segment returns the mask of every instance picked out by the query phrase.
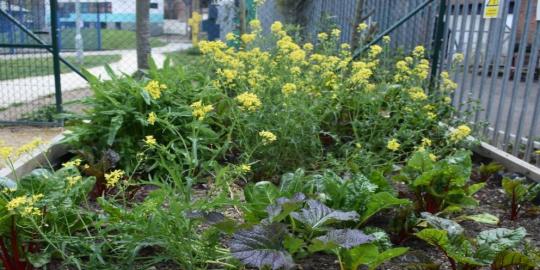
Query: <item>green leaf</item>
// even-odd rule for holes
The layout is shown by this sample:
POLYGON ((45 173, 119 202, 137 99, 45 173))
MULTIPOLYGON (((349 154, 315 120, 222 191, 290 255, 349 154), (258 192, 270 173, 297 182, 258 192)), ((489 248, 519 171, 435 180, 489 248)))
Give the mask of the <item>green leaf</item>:
POLYGON ((483 188, 486 184, 485 182, 483 183, 479 183, 471 185, 467 187, 467 194, 470 196, 474 195, 476 193, 483 188))
POLYGON ((407 166, 421 172, 426 171, 428 171, 432 169, 434 165, 434 161, 430 158, 429 153, 428 151, 416 151, 412 156, 407 163, 407 166))
POLYGON ((427 228, 417 233, 415 233, 416 236, 421 239, 434 246, 441 247, 446 247, 449 243, 448 233, 444 230, 427 228))
POLYGON ((304 244, 304 242, 302 239, 287 235, 284 240, 283 243, 284 247, 287 249, 289 253, 294 254, 300 250, 304 244))
POLYGON ((372 244, 363 244, 347 251, 345 254, 345 259, 344 260, 348 267, 346 268, 355 270, 363 265, 367 266, 369 270, 374 270, 378 268, 381 264, 394 258, 403 255, 410 249, 401 247, 386 250, 381 253, 376 245, 372 244))
POLYGON ((466 215, 458 217, 457 220, 467 220, 474 221, 479 223, 490 224, 495 225, 499 223, 500 221, 498 217, 488 213, 481 213, 483 214, 470 215, 466 215))
POLYGON ((519 252, 515 251, 511 251, 507 250, 499 253, 491 265, 496 269, 506 269, 513 266, 519 266, 521 270, 521 268, 529 269, 533 269, 537 265, 532 261, 525 255, 519 252))
POLYGON ((522 227, 521 227, 514 230, 505 228, 499 228, 480 232, 476 239, 479 246, 484 246, 497 253, 516 246, 523 240, 526 235, 526 230, 522 227))
POLYGON ((111 119, 111 121, 108 134, 107 135, 107 143, 110 147, 114 143, 116 136, 120 128, 122 127, 124 119, 122 115, 117 115, 111 119))
POLYGON ((360 219, 360 223, 362 224, 368 220, 372 216, 382 210, 390 208, 401 205, 407 205, 411 203, 408 199, 399 199, 395 197, 391 194, 387 192, 380 192, 369 197, 366 207, 366 211, 362 215, 360 219))

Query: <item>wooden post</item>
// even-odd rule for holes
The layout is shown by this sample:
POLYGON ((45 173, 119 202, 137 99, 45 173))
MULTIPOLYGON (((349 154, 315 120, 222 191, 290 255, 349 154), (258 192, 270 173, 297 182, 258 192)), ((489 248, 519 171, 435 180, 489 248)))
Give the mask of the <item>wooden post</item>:
POLYGON ((247 27, 246 20, 246 5, 245 0, 239 0, 239 17, 240 31, 240 35, 245 34, 246 32, 246 25, 247 27))
POLYGON ((358 25, 365 19, 361 17, 364 9, 364 0, 357 0, 355 10, 354 24, 352 28, 353 30, 351 40, 351 51, 355 51, 358 47, 359 38, 359 34, 357 30, 358 25))

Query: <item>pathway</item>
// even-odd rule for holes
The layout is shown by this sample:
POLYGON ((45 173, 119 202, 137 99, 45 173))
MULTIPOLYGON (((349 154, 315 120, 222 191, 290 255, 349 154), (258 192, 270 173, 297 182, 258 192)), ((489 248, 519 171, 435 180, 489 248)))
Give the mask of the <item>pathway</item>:
MULTIPOLYGON (((42 97, 54 95, 55 91, 53 74, 44 76, 31 77, 0 81, 0 108, 5 108, 15 104, 16 105, 28 102, 42 97)), ((113 50, 111 51, 88 52, 84 55, 100 55, 121 54, 121 60, 117 62, 110 64, 111 69, 117 73, 133 74, 137 69, 136 50, 113 50)), ((165 53, 187 49, 191 47, 191 43, 171 43, 165 46, 156 48, 152 48, 152 56, 158 66, 162 66, 166 58, 165 53)), ((74 90, 88 87, 87 82, 74 72, 70 73, 65 73, 61 75, 61 82, 63 94, 74 90)), ((104 67, 104 66, 89 69, 90 73, 104 80, 110 79, 104 67)))

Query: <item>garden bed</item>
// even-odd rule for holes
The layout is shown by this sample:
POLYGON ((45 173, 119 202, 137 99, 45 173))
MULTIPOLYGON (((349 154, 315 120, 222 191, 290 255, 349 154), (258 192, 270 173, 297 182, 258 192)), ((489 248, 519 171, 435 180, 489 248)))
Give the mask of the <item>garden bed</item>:
MULTIPOLYGON (((0 234, 0 259, 6 270, 31 268, 134 269, 439 269, 467 270, 488 269, 536 269, 540 263, 538 244, 538 216, 533 205, 540 186, 516 175, 506 173, 501 165, 475 158, 470 150, 479 143, 470 136, 472 128, 456 115, 448 97, 457 86, 444 71, 436 80, 438 87, 428 92, 430 68, 425 49, 419 45, 410 55, 394 55, 387 38, 357 59, 352 59, 350 45, 339 43, 341 32, 335 28, 319 33, 317 45, 296 40, 277 22, 272 25, 271 34, 263 37, 259 21, 251 21, 251 34, 226 36, 231 48, 221 41, 199 43, 200 58, 192 58, 198 51, 176 57, 176 63, 200 63, 196 68, 174 65, 167 61, 162 70, 153 65, 141 79, 109 74, 112 80, 102 81, 89 75, 92 95, 82 101, 84 111, 66 114, 67 131, 62 143, 73 149, 59 167, 51 162, 23 177, 2 178, 0 234), (514 222, 506 221, 510 211, 514 222)), ((32 143, 15 150, 3 145, 0 152, 8 164, 17 156, 40 145, 32 143)), ((367 39, 368 27, 359 25, 360 43, 367 39)))

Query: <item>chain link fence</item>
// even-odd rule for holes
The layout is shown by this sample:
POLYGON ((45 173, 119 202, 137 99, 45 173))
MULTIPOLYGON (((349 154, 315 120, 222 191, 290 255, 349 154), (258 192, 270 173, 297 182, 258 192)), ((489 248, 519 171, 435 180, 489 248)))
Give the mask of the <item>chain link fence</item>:
MULTIPOLYGON (((48 50, 41 48, 21 48, 25 45, 37 44, 34 39, 24 32, 21 27, 28 30, 47 44, 51 45, 51 1, 57 1, 58 44, 61 57, 77 70, 85 68, 95 75, 104 79, 109 78, 104 65, 109 65, 116 73, 131 74, 137 70, 136 43, 136 5, 134 0, 0 0, 0 9, 16 20, 17 24, 0 15, 0 121, 6 124, 13 123, 48 124, 54 122, 53 116, 56 112, 54 74, 52 63, 52 54, 48 50)), ((191 13, 191 0, 151 0, 149 13, 150 41, 153 59, 161 66, 167 56, 190 47, 187 21, 191 13)), ((63 63, 61 69, 61 86, 64 110, 79 110, 77 106, 71 105, 73 101, 78 100, 90 94, 86 80, 63 63)), ((209 1, 202 1, 202 7, 206 9, 209 1)))

